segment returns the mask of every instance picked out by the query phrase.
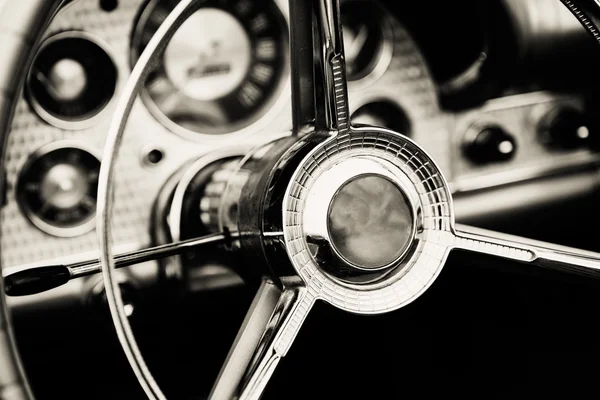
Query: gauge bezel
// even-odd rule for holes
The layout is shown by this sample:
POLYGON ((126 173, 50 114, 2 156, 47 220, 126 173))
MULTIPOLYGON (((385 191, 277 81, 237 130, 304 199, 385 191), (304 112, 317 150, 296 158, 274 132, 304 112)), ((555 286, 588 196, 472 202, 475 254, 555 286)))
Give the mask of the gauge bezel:
POLYGON ((391 14, 387 10, 379 1, 359 0, 347 0, 341 2, 341 8, 351 3, 361 3, 366 4, 372 7, 374 13, 377 17, 376 23, 378 23, 381 30, 382 38, 381 46, 376 57, 372 62, 372 66, 369 67, 370 71, 360 78, 355 80, 348 78, 348 89, 350 92, 360 90, 371 85, 384 75, 388 70, 391 63, 394 57, 394 30, 393 25, 389 20, 391 14))
MULTIPOLYGON (((34 58, 49 45, 63 39, 81 39, 86 40, 98 46, 107 56, 113 64, 116 74, 115 89, 110 99, 94 114, 86 118, 79 120, 70 120, 57 117, 48 111, 41 105, 32 91, 31 86, 31 69, 27 75, 25 89, 25 95, 31 107, 40 118, 51 125, 61 129, 70 130, 81 130, 89 128, 96 125, 106 118, 110 111, 114 106, 121 81, 121 76, 114 52, 108 43, 96 35, 86 31, 80 30, 70 30, 57 33, 50 36, 45 39, 38 49, 34 58)), ((35 60, 32 65, 33 68, 35 60)))
POLYGON ((361 102, 356 102, 352 105, 350 114, 351 116, 351 121, 356 113, 365 106, 375 103, 386 103, 394 107, 403 114, 407 127, 407 131, 396 130, 403 135, 409 137, 413 137, 415 119, 409 113, 409 108, 398 100, 386 94, 378 93, 373 93, 362 97, 361 102))
MULTIPOLYGON (((246 125, 233 131, 218 133, 207 133, 195 131, 184 127, 171 120, 168 116, 164 114, 150 96, 144 85, 140 91, 139 95, 145 107, 149 112, 165 129, 193 142, 213 142, 240 138, 244 138, 265 130, 268 125, 282 112, 285 107, 290 107, 291 87, 289 43, 289 6, 286 0, 272 0, 273 6, 277 8, 280 27, 282 32, 281 41, 282 68, 277 78, 277 82, 271 94, 265 103, 252 112, 255 116, 230 125, 233 126, 240 125, 240 122, 247 121, 246 125)), ((136 58, 136 52, 139 52, 139 38, 143 31, 144 24, 143 20, 148 18, 153 11, 150 6, 158 0, 148 0, 143 4, 134 24, 131 41, 130 64, 135 66, 136 58)), ((197 10, 204 6, 200 3, 197 10)))
POLYGON ((89 232, 95 228, 96 223, 95 212, 76 225, 67 227, 60 227, 52 224, 39 217, 36 213, 27 206, 27 202, 23 198, 24 194, 20 189, 23 176, 32 166, 36 162, 41 158, 57 150, 70 149, 86 152, 97 160, 100 165, 101 161, 100 152, 85 143, 73 140, 63 140, 45 144, 37 150, 30 154, 27 160, 20 170, 15 187, 15 195, 19 208, 28 221, 41 231, 50 235, 62 238, 70 238, 80 236, 89 232))

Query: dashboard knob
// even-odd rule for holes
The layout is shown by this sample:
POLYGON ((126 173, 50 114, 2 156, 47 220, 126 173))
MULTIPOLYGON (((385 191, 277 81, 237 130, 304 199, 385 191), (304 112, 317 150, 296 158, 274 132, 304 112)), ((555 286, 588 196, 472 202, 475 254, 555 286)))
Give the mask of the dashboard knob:
POLYGON ((517 145, 513 136, 497 125, 489 125, 487 126, 480 126, 472 128, 468 134, 464 149, 465 154, 473 163, 482 164, 507 161, 513 158, 516 153, 517 145))
POLYGON ((552 109, 543 116, 538 126, 538 129, 541 141, 551 147, 568 150, 579 148, 586 146, 589 142, 591 131, 588 121, 583 112, 569 107, 558 107, 552 109))

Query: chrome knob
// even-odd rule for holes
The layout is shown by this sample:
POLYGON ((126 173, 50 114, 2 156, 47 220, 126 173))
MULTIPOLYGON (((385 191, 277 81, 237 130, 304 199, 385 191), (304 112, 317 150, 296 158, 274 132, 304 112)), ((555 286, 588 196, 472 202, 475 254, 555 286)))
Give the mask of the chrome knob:
POLYGON ((589 143, 591 134, 591 128, 583 112, 570 107, 557 107, 550 110, 540 121, 538 127, 538 131, 541 141, 550 147, 567 150, 579 148, 585 146, 589 143))
POLYGON ((498 125, 487 125, 483 126, 475 126, 470 129, 466 136, 463 152, 470 161, 477 164, 483 164, 509 161, 515 156, 517 149, 517 144, 515 138, 498 125))

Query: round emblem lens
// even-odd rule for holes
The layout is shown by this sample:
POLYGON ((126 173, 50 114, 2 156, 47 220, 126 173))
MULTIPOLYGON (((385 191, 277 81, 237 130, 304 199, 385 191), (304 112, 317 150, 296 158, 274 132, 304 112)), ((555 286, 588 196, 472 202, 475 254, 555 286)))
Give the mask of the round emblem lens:
POLYGON ((393 183, 384 177, 376 175, 363 175, 346 182, 339 190, 333 198, 329 207, 328 220, 328 228, 331 242, 341 257, 354 266, 364 269, 374 270, 385 267, 397 260, 403 255, 412 241, 414 220, 410 206, 404 193, 393 183))

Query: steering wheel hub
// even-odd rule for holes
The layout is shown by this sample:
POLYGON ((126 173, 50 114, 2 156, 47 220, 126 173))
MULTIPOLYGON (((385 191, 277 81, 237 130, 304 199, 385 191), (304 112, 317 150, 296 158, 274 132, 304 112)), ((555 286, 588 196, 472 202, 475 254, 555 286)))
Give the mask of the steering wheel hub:
POLYGON ((333 248, 339 256, 358 269, 375 270, 383 268, 399 259, 408 247, 414 235, 413 223, 414 219, 406 197, 399 187, 382 175, 361 175, 346 182, 338 191, 330 203, 328 215, 328 231, 333 248))
POLYGON ((325 300, 343 309, 354 312, 377 313, 399 308, 418 297, 433 281, 443 266, 452 242, 452 210, 449 190, 438 168, 425 151, 407 138, 386 129, 370 128, 353 128, 346 133, 337 134, 314 148, 298 165, 287 189, 283 203, 283 229, 286 251, 296 271, 309 286, 313 286, 325 300))

